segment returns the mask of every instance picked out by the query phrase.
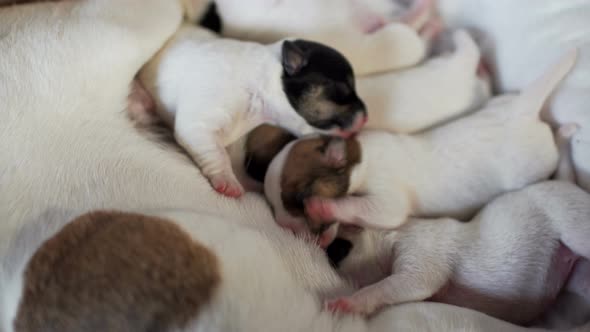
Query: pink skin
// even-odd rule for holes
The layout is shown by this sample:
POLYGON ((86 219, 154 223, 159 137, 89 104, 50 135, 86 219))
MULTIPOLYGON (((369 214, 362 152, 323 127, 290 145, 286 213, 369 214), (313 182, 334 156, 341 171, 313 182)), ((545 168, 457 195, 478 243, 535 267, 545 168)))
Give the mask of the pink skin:
POLYGON ((213 176, 210 180, 213 187, 217 192, 225 196, 233 198, 238 198, 243 195, 243 191, 240 187, 235 184, 230 183, 232 182, 227 181, 225 177, 221 175, 217 176, 213 176))
POLYGON ((368 116, 366 115, 357 115, 353 124, 350 128, 346 130, 338 129, 330 130, 329 133, 331 135, 344 138, 348 138, 354 135, 360 131, 367 122, 368 120, 368 116))
POLYGON ((148 125, 152 124, 158 120, 158 116, 155 112, 155 103, 152 97, 139 81, 136 78, 131 84, 131 89, 128 98, 128 102, 127 111, 130 118, 140 125, 148 125))
MULTIPOLYGON (((372 198, 360 196, 349 196, 341 198, 335 199, 316 197, 309 198, 305 203, 305 211, 309 219, 316 223, 324 223, 336 221, 344 227, 356 228, 363 227, 368 227, 378 229, 391 229, 390 220, 387 220, 388 224, 382 224, 383 221, 375 220, 374 216, 375 202, 372 198)), ((402 205, 400 208, 404 208, 402 205)))
POLYGON ((334 223, 318 237, 317 242, 318 246, 323 249, 327 248, 334 240, 336 237, 338 233, 338 224, 334 223))
POLYGON ((347 298, 342 297, 344 298, 340 298, 333 300, 326 301, 325 305, 325 309, 331 312, 339 312, 348 314, 352 314, 355 313, 352 302, 347 298))

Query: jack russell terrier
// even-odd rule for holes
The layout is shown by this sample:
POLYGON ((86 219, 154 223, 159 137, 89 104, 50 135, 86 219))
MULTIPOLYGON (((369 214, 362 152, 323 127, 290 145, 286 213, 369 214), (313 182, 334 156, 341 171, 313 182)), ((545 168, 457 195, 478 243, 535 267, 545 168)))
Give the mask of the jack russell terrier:
MULTIPOLYGON (((429 300, 467 307, 513 323, 526 324, 537 318, 555 299, 570 277, 578 260, 590 261, 590 195, 571 183, 558 181, 550 181, 529 186, 521 190, 503 195, 489 203, 476 217, 467 223, 448 218, 436 219, 411 219, 404 225, 394 231, 367 230, 347 236, 354 246, 351 252, 340 264, 340 272, 358 283, 361 289, 350 296, 327 302, 330 309, 354 313, 371 314, 384 306, 407 302, 429 300)), ((581 284, 582 296, 590 300, 590 276, 587 269, 579 269, 587 274, 570 279, 581 284)), ((339 236, 347 239, 346 234, 339 236)))

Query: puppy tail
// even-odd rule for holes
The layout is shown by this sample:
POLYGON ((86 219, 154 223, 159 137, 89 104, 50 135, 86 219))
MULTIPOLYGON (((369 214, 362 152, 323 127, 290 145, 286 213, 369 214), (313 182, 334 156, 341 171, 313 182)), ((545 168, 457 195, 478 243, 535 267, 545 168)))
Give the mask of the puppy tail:
POLYGON ((523 90, 517 101, 519 104, 516 110, 523 115, 539 117, 541 110, 547 101, 560 84, 566 77, 575 65, 578 55, 578 49, 572 49, 566 53, 539 77, 523 90))

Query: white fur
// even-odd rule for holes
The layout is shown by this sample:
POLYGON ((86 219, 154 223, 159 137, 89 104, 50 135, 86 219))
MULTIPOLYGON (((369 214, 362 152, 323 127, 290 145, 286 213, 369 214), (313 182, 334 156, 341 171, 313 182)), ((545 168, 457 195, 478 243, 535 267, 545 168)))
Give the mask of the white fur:
POLYGON ((549 118, 555 126, 576 122, 580 127, 573 149, 574 169, 578 176, 578 184, 590 192, 590 106, 590 37, 586 32, 590 27, 590 0, 574 0, 564 1, 542 0, 501 1, 493 0, 439 0, 439 8, 442 15, 452 26, 470 28, 478 32, 482 43, 484 56, 489 59, 497 79, 497 89, 502 92, 522 89, 541 72, 543 68, 560 56, 560 52, 565 48, 577 47, 580 51, 578 63, 568 78, 558 90, 550 105, 549 118))
POLYGON ((293 109, 284 92, 281 79, 283 71, 281 60, 281 41, 268 46, 252 43, 219 38, 207 30, 185 24, 175 35, 162 51, 141 70, 140 79, 156 101, 158 111, 174 130, 176 140, 191 156, 214 187, 225 186, 241 193, 243 189, 232 170, 229 156, 224 148, 262 123, 268 123, 281 126, 297 135, 310 134, 314 129, 293 109))
POLYGON ((0 304, 0 331, 12 332, 11 323, 18 300, 22 267, 41 242, 74 217, 90 210, 107 208, 165 215, 177 220, 195 237, 214 248, 224 267, 222 290, 213 305, 202 313, 203 324, 198 331, 252 330, 261 331, 278 326, 280 331, 389 331, 394 330, 419 331, 438 326, 471 331, 499 330, 508 331, 527 331, 472 311, 436 304, 413 305, 387 310, 367 322, 357 318, 334 316, 320 312, 320 296, 334 295, 349 288, 332 270, 319 249, 277 227, 265 202, 257 196, 248 194, 239 202, 215 195, 191 161, 174 151, 168 151, 135 130, 124 114, 129 85, 138 69, 158 50, 180 25, 182 11, 178 2, 167 0, 88 0, 51 3, 0 9, 0 160, 0 304), (297 318, 285 323, 289 316, 285 311, 297 318))
MULTIPOLYGON (((315 208, 329 213, 333 219, 345 223, 363 226, 391 229, 402 225, 409 215, 420 216, 452 216, 458 218, 467 218, 491 199, 504 192, 521 188, 531 183, 548 178, 555 171, 558 161, 558 154, 550 127, 539 119, 539 113, 544 103, 575 63, 576 51, 571 51, 519 95, 499 97, 491 100, 485 108, 473 114, 418 135, 396 135, 380 131, 363 131, 358 136, 362 154, 361 162, 352 169, 348 193, 355 195, 340 199, 313 199, 315 208)), ((265 192, 274 210, 278 222, 296 230, 305 229, 305 219, 292 217, 284 208, 280 196, 280 181, 287 152, 294 145, 289 145, 272 161, 265 179, 265 192)), ((331 238, 335 235, 336 229, 331 229, 331 238)))
POLYGON ((269 43, 291 36, 314 40, 331 46, 343 53, 350 61, 357 75, 361 75, 397 69, 414 65, 426 56, 426 42, 410 27, 404 24, 392 22, 393 18, 386 18, 399 10, 394 1, 374 0, 363 3, 358 0, 251 0, 246 2, 241 0, 216 0, 219 14, 223 22, 223 36, 253 40, 269 43), (363 31, 367 25, 384 24, 385 26, 372 33, 363 31), (378 13, 384 10, 392 13, 378 13))
POLYGON ((366 128, 387 130, 399 133, 410 133, 420 131, 480 106, 489 98, 491 93, 489 83, 483 78, 479 78, 476 73, 480 59, 479 50, 472 38, 463 29, 453 33, 453 39, 455 50, 453 54, 437 57, 421 65, 409 69, 370 76, 362 77, 357 80, 357 91, 367 106, 369 114, 366 128))
MULTIPOLYGON (((576 254, 585 258, 590 258, 590 244, 586 241, 590 236, 590 196, 574 185, 564 182, 544 182, 500 197, 489 204, 470 222, 465 223, 450 219, 411 219, 407 224, 392 232, 378 232, 367 230, 355 240, 350 259, 358 261, 351 265, 345 258, 341 269, 346 276, 364 275, 368 266, 378 264, 386 268, 378 273, 379 267, 371 269, 371 278, 383 279, 369 284, 361 281, 362 289, 344 300, 350 304, 352 311, 368 314, 383 306, 407 302, 426 300, 443 289, 440 301, 471 307, 495 316, 523 323, 529 322, 543 312, 548 300, 552 300, 566 282, 567 274, 559 276, 552 262, 560 241, 576 254), (382 276, 387 271, 392 271, 390 276, 382 276), (445 292, 444 287, 450 284, 450 289, 445 292)), ((583 296, 590 297, 590 288, 581 289, 583 296)), ((590 275, 582 275, 586 280, 590 275)))

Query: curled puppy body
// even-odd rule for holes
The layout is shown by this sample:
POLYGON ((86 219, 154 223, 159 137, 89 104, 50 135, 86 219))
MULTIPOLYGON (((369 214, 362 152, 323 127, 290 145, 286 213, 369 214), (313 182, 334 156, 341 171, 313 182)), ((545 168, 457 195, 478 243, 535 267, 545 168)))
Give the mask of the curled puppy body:
POLYGON ((392 229, 404 224, 409 216, 449 216, 461 219, 469 218, 475 211, 497 195, 548 178, 557 168, 558 155, 551 129, 538 117, 544 103, 575 62, 576 51, 567 54, 532 85, 517 96, 504 96, 491 100, 483 110, 418 135, 396 135, 380 131, 363 131, 356 137, 347 140, 309 137, 288 144, 271 163, 265 179, 265 194, 273 207, 277 222, 298 232, 308 230, 321 234, 320 245, 327 245, 334 239, 338 226, 334 222, 365 227, 392 229), (315 187, 337 189, 334 198, 313 197, 315 187))
POLYGON ((347 60, 339 52, 320 44, 300 40, 282 41, 266 46, 258 44, 218 38, 209 31, 191 26, 183 26, 170 42, 141 71, 139 75, 141 81, 156 101, 157 111, 167 124, 174 129, 176 140, 188 152, 215 189, 225 195, 235 197, 241 196, 243 189, 231 169, 231 164, 225 148, 252 129, 263 123, 275 124, 285 128, 296 135, 308 134, 315 131, 343 135, 348 135, 359 130, 367 119, 364 103, 357 97, 354 87, 354 74, 347 60))
POLYGON ((217 0, 216 5, 223 24, 222 34, 228 37, 252 40, 268 43, 292 36, 314 40, 332 46, 344 54, 351 62, 357 74, 362 75, 392 70, 415 65, 426 56, 427 43, 412 26, 421 28, 425 19, 433 10, 433 0, 417 0, 409 11, 398 20, 404 23, 395 22, 398 15, 403 9, 396 1, 378 0, 364 2, 357 0, 316 0, 280 1, 258 0, 245 2, 240 0, 217 0))
POLYGON ((479 76, 478 69, 481 59, 478 47, 466 31, 460 30, 453 34, 455 49, 453 54, 437 57, 419 66, 404 70, 362 77, 357 80, 357 91, 366 104, 370 114, 366 127, 372 129, 381 129, 401 133, 410 133, 419 131, 478 107, 482 106, 491 94, 489 78, 484 75, 479 76))
MULTIPOLYGON (((429 300, 467 307, 513 323, 526 324, 537 318, 555 299, 567 281, 580 258, 590 259, 590 196, 575 185, 566 182, 549 181, 529 186, 519 191, 506 194, 489 203, 474 219, 467 223, 451 219, 411 219, 407 224, 392 232, 366 230, 353 238, 354 247, 349 256, 342 261, 340 271, 360 283, 361 289, 350 296, 328 302, 328 308, 369 315, 384 306, 407 302, 429 300)), ((578 287, 584 297, 590 296, 588 269, 580 269, 586 287, 578 287)))

